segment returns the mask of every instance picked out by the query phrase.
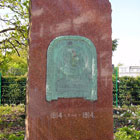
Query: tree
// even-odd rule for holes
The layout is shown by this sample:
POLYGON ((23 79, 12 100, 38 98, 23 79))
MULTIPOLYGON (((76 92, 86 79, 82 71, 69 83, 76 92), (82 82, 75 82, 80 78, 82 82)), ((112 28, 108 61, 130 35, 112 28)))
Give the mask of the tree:
POLYGON ((114 39, 113 41, 112 39, 112 49, 113 53, 117 48, 118 44, 118 39, 114 39))
POLYGON ((24 63, 27 72, 27 63, 26 59, 27 57, 28 43, 28 39, 29 19, 29 0, 1 0, 0 3, 0 12, 2 13, 0 16, 0 24, 2 25, 2 29, 0 29, 0 71, 4 74, 12 69, 14 69, 22 65, 22 63, 26 61, 26 63, 24 63))

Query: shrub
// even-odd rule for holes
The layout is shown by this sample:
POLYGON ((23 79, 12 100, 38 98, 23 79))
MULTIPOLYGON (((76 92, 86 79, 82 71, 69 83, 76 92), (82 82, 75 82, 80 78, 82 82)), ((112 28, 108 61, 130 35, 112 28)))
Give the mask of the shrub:
POLYGON ((26 87, 26 77, 2 77, 2 90, 1 88, 2 94, 2 104, 14 104, 25 103, 26 87))
MULTIPOLYGON (((133 77, 121 77, 119 78, 118 79, 118 97, 119 105, 121 106, 125 104, 126 105, 130 105, 132 104, 136 105, 140 105, 140 85, 139 87, 140 83, 140 77, 135 78, 133 77)), ((115 104, 116 98, 115 100, 116 94, 116 79, 114 75, 113 76, 113 102, 114 106, 115 104)))
POLYGON ((23 131, 19 131, 21 132, 18 132, 10 134, 2 134, 4 133, 0 134, 0 139, 3 140, 24 140, 24 133, 26 132, 23 131))
POLYGON ((140 140, 140 131, 135 130, 135 128, 129 127, 122 127, 124 128, 119 128, 117 132, 115 134, 115 140, 140 140))

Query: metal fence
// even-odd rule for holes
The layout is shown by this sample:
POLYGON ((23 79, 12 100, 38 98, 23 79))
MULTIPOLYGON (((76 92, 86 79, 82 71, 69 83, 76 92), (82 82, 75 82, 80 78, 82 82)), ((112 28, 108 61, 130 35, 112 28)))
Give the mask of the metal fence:
POLYGON ((0 105, 1 103, 1 72, 0 74, 0 105))

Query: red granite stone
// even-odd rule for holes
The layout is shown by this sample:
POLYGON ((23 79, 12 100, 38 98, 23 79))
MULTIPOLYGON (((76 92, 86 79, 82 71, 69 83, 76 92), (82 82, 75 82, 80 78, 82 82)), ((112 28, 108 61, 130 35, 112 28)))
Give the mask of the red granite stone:
POLYGON ((27 103, 26 134, 27 140, 113 140, 113 122, 112 99, 112 64, 111 59, 112 55, 111 24, 111 6, 108 0, 31 0, 31 5, 30 10, 31 14, 30 21, 30 37, 29 60, 29 67, 27 99, 27 103), (51 41, 56 37, 66 35, 77 35, 89 38, 94 44, 96 48, 97 52, 98 80, 97 79, 98 89, 98 101, 90 101, 80 98, 75 98, 59 99, 55 101, 47 102, 46 99, 46 81, 47 49, 51 41))

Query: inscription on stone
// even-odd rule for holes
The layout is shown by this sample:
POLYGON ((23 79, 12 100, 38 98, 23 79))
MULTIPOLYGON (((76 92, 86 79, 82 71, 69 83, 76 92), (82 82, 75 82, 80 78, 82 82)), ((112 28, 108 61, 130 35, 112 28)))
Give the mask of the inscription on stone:
POLYGON ((61 118, 61 119, 66 118, 74 118, 81 117, 85 119, 90 119, 88 118, 94 119, 94 113, 93 112, 89 112, 75 113, 67 113, 57 112, 53 112, 50 114, 50 118, 52 119, 56 119, 61 118))
POLYGON ((78 36, 60 36, 55 39, 51 42, 47 52, 47 68, 46 97, 47 101, 56 100, 59 98, 83 98, 89 100, 97 100, 97 62, 96 49, 93 43, 88 39, 84 37, 78 36))

